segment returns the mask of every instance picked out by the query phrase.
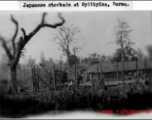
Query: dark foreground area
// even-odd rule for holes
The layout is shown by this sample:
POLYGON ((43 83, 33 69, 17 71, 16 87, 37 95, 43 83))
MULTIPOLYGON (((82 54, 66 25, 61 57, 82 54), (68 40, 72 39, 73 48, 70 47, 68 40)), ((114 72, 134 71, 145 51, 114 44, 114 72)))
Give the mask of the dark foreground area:
MULTIPOLYGON (((123 93, 121 89, 117 90, 118 89, 112 90, 106 90, 101 92, 101 91, 96 92, 91 90, 85 89, 81 89, 83 90, 77 90, 58 92, 45 93, 41 94, 25 95, 7 96, 1 95, 0 100, 0 113, 1 117, 14 117, 12 118, 21 117, 25 117, 29 115, 36 115, 47 112, 56 111, 69 111, 80 110, 93 111, 100 112, 103 110, 113 110, 113 112, 116 112, 116 110, 126 109, 133 110, 143 110, 152 108, 152 92, 149 90, 136 90, 132 91, 130 90, 124 93, 123 93)), ((129 114, 125 114, 123 115, 127 115, 129 114)))

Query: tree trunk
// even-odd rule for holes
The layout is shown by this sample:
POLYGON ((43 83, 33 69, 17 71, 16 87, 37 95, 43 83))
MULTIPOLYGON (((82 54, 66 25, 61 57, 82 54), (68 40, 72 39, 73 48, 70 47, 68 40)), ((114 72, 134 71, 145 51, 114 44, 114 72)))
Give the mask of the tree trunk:
POLYGON ((16 68, 12 68, 14 69, 11 68, 11 90, 13 95, 16 93, 17 93, 17 81, 16 68))

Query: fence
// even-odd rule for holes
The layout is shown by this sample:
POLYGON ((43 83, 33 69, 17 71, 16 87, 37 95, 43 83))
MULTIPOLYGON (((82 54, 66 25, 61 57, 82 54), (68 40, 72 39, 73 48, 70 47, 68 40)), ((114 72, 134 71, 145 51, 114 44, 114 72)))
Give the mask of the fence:
POLYGON ((67 74, 66 74, 65 70, 63 70, 56 68, 55 63, 53 69, 49 68, 51 69, 47 69, 42 65, 38 66, 24 67, 19 68, 17 71, 18 82, 23 86, 26 91, 31 92, 33 92, 48 91, 57 90, 55 89, 61 90, 62 85, 64 87, 63 83, 66 82, 67 78, 67 74))
POLYGON ((53 76, 52 71, 46 70, 39 66, 34 66, 32 67, 21 67, 21 68, 17 70, 17 74, 18 80, 22 85, 25 89, 27 91, 31 92, 46 91, 52 89, 53 89, 53 78, 54 80, 53 76))

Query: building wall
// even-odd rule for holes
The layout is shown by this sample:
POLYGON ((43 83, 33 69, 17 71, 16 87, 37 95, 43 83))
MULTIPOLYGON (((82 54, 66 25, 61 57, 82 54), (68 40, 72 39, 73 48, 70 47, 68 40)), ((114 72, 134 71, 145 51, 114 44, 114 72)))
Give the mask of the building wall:
MULTIPOLYGON (((133 71, 125 71, 124 73, 126 81, 127 80, 133 80, 134 79, 135 80, 137 76, 136 77, 137 72, 136 74, 137 71, 135 70, 133 71)), ((115 72, 111 72, 107 73, 103 73, 104 77, 104 79, 110 81, 117 80, 117 73, 115 72)), ((98 73, 88 73, 86 77, 85 81, 91 81, 91 78, 92 80, 95 76, 97 78, 98 75, 100 79, 101 73, 96 74, 98 73)), ((145 73, 144 70, 139 70, 138 73, 138 78, 142 78, 143 77, 145 73)), ((118 79, 121 80, 122 78, 122 72, 118 72, 118 79)), ((147 74, 150 75, 152 76, 152 75, 151 75, 152 71, 147 71, 147 74)))

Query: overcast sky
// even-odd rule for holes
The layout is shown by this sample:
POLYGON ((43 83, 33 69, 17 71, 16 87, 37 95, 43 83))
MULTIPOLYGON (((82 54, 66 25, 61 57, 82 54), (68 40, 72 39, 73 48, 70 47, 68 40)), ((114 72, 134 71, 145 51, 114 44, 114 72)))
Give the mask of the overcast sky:
MULTIPOLYGON (((81 31, 77 36, 77 42, 75 45, 81 46, 83 48, 79 51, 78 55, 82 57, 85 57, 92 53, 96 52, 101 55, 103 54, 108 55, 112 55, 117 47, 119 46, 108 42, 115 41, 114 37, 112 33, 113 33, 114 26, 118 25, 117 19, 122 19, 128 22, 128 23, 131 27, 133 30, 130 36, 131 41, 135 43, 136 44, 132 47, 136 49, 140 47, 145 54, 146 54, 145 46, 152 44, 151 39, 152 41, 152 37, 151 12, 149 11, 130 11, 122 12, 124 11, 116 12, 112 12, 107 11, 107 12, 102 11, 98 12, 97 11, 93 12, 89 11, 83 12, 76 12, 70 11, 72 12, 65 12, 61 14, 65 18, 66 22, 65 26, 68 26, 73 25, 79 27, 80 31, 81 31)), ((26 46, 26 50, 25 57, 21 59, 21 62, 24 62, 30 56, 37 59, 37 63, 39 60, 41 52, 44 52, 45 57, 48 58, 50 57, 54 59, 59 59, 63 52, 59 49, 59 45, 52 41, 53 35, 54 34, 56 33, 56 29, 44 28, 37 33, 26 46)), ((32 31, 35 27, 40 21, 42 12, 25 12, 21 11, 23 12, 13 12, 14 17, 18 20, 20 29, 22 27, 26 30, 27 34, 32 31)), ((14 24, 11 22, 10 17, 11 12, 1 12, 0 15, 0 35, 4 36, 5 38, 9 40, 12 36, 14 32, 15 28, 14 24)), ((46 19, 47 23, 54 23, 61 20, 57 17, 57 12, 51 12, 47 15, 46 19)), ((4 50, 0 47, 0 57, 4 54, 4 50)), ((20 31, 17 40, 22 34, 20 31)), ((65 59, 65 57, 61 58, 65 59)))

